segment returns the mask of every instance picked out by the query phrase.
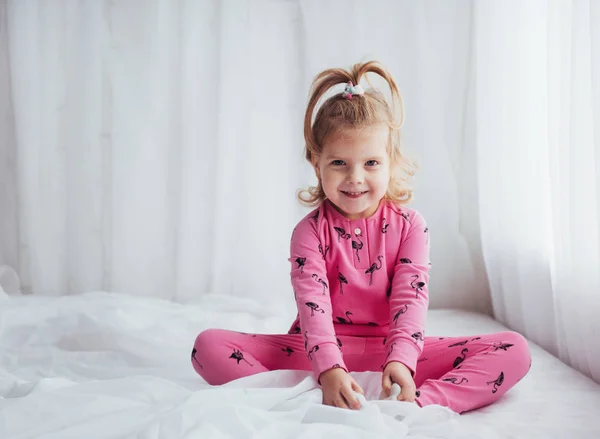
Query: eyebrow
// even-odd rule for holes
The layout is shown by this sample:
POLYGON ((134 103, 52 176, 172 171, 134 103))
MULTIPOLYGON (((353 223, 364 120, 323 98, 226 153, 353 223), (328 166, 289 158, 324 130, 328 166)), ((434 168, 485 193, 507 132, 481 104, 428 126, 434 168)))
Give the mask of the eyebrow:
MULTIPOLYGON (((383 161, 386 158, 383 156, 371 156, 363 159, 364 161, 375 160, 383 161)), ((336 159, 347 160, 342 156, 332 155, 328 155, 326 158, 327 160, 336 159)))

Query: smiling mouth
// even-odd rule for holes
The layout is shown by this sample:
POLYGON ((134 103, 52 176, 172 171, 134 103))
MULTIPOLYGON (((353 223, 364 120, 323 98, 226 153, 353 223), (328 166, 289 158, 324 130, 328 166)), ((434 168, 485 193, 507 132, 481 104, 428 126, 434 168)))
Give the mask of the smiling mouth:
POLYGON ((343 194, 349 197, 353 198, 357 198, 367 193, 369 191, 353 192, 345 191, 341 191, 343 194))

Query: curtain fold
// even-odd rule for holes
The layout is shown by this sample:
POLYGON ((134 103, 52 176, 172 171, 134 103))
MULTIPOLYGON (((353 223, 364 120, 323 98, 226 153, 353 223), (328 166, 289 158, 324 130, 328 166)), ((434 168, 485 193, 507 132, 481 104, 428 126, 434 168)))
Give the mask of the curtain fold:
POLYGON ((477 161, 482 249, 490 284, 494 315, 498 320, 523 333, 566 362, 600 382, 600 350, 594 338, 600 331, 599 233, 600 179, 600 36, 596 24, 600 22, 600 9, 598 3, 586 1, 536 1, 530 2, 476 2, 474 7, 476 90, 477 161))

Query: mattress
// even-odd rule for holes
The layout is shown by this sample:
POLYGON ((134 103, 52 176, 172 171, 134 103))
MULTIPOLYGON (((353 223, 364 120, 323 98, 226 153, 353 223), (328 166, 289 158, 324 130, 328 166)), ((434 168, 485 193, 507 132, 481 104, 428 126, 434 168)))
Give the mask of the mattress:
MULTIPOLYGON (((204 296, 196 302, 183 304, 105 292, 95 292, 80 295, 58 297, 0 296, 0 439, 136 438, 140 439, 217 438, 455 438, 600 439, 600 385, 569 367, 531 342, 532 366, 529 374, 495 404, 461 415, 440 406, 418 407, 411 403, 377 400, 381 375, 375 372, 352 373, 366 391, 366 400, 361 411, 342 410, 321 405, 321 392, 309 371, 272 371, 241 379, 219 387, 208 386, 193 370, 190 363, 191 346, 198 331, 211 327, 266 333, 285 332, 293 316, 293 309, 282 310, 245 299, 225 296, 204 296)), ((434 336, 458 336, 502 331, 508 329, 487 316, 458 310, 429 310, 428 334, 434 336)))

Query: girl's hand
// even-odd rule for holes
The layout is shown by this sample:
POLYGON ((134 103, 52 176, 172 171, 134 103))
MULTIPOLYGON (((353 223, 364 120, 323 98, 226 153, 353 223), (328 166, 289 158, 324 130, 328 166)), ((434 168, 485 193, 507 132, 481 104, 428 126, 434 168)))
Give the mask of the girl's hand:
POLYGON ((339 368, 336 368, 325 371, 320 375, 320 379, 323 396, 323 404, 341 408, 360 409, 361 405, 359 401, 354 394, 355 391, 364 395, 364 391, 358 384, 344 369, 339 368))
POLYGON ((395 383, 399 384, 401 388, 401 392, 396 399, 400 401, 414 402, 416 395, 416 387, 410 371, 404 364, 393 360, 392 362, 388 363, 384 370, 382 378, 382 396, 379 398, 388 398, 390 395, 392 384, 395 383))

